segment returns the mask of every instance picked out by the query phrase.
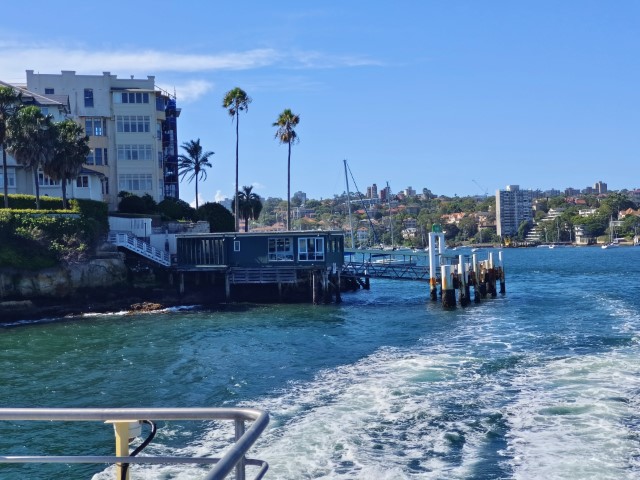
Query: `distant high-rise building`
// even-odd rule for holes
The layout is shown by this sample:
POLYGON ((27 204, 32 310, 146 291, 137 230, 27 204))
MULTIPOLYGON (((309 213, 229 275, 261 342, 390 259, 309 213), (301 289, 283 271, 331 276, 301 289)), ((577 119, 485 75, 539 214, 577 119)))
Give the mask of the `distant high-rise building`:
POLYGON ((595 192, 599 194, 603 194, 607 193, 607 184, 601 181, 599 181, 595 183, 593 188, 595 192))
POLYGON ((416 195, 416 191, 410 186, 408 186, 404 191, 405 196, 408 197, 415 197, 416 195))
POLYGON ((567 195, 568 197, 572 196, 576 196, 580 194, 580 190, 575 188, 567 187, 564 192, 566 197, 567 195))
POLYGON ((386 186, 388 187, 384 187, 380 192, 380 200, 384 202, 388 201, 391 194, 390 191, 390 187, 386 186))
POLYGON ((520 190, 518 185, 508 185, 505 190, 500 190, 496 192, 496 208, 497 234, 502 237, 517 235, 520 224, 524 221, 532 221, 532 203, 533 195, 531 190, 520 190))
POLYGON ((378 198, 378 195, 377 184, 374 183, 371 187, 371 194, 370 198, 378 198))
POLYGON ((300 201, 300 204, 303 205, 306 203, 307 199, 307 194, 304 192, 300 191, 293 193, 293 198, 300 201))

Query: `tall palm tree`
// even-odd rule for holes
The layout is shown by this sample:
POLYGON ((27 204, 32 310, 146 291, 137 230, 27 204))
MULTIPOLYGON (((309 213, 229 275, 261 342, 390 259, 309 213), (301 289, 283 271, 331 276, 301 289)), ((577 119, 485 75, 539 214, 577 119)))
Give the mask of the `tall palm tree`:
POLYGON ((294 129, 299 124, 300 116, 292 113, 291 109, 285 109, 279 116, 276 122, 271 126, 278 127, 275 136, 281 144, 287 143, 288 147, 287 182, 287 219, 286 226, 288 232, 290 229, 291 212, 290 205, 291 196, 290 191, 290 167, 291 145, 299 141, 298 137, 294 129))
POLYGON ((63 205, 64 210, 68 208, 67 201, 67 191, 66 189, 68 181, 76 178, 80 172, 84 163, 91 150, 88 145, 89 138, 85 133, 83 128, 72 120, 68 119, 55 125, 57 135, 56 140, 53 157, 49 163, 45 164, 43 169, 46 174, 54 180, 61 182, 63 205))
POLYGON ((188 155, 178 155, 178 167, 181 180, 188 175, 188 181, 190 182, 195 178, 196 211, 199 205, 198 190, 198 183, 200 179, 204 180, 208 177, 205 168, 211 168, 212 166, 208 158, 215 153, 211 151, 203 152, 203 148, 200 144, 200 139, 185 142, 181 146, 188 155))
POLYGON ((10 87, 2 85, 0 88, 0 147, 2 151, 3 183, 4 203, 4 208, 8 208, 8 174, 6 150, 7 148, 7 129, 9 118, 15 115, 21 104, 21 94, 10 87))
MULTIPOLYGON (((263 207, 263 205, 258 194, 252 192, 253 186, 243 186, 243 190, 238 192, 236 197, 239 203, 238 210, 241 218, 245 220, 244 231, 248 233, 248 223, 249 219, 257 220, 259 217, 263 207)), ((235 198, 232 202, 232 208, 235 212, 235 198)))
POLYGON ((228 113, 236 122, 236 153, 235 176, 235 206, 234 210, 235 218, 235 231, 237 232, 239 229, 238 193, 239 189, 239 112, 248 110, 248 106, 252 100, 246 93, 246 92, 238 87, 236 87, 226 93, 223 99, 223 108, 228 109, 228 113))
POLYGON ((40 206, 39 200, 40 196, 38 170, 43 167, 53 158, 56 135, 56 129, 51 115, 44 115, 37 106, 29 106, 20 109, 9 121, 8 136, 8 149, 13 155, 17 162, 32 170, 34 177, 36 204, 38 210, 40 206))

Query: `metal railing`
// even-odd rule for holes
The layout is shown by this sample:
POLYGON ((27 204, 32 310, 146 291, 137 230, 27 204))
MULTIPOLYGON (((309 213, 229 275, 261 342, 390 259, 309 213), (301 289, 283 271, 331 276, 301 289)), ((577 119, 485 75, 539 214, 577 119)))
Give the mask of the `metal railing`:
POLYGON ((167 266, 171 266, 171 258, 168 252, 158 249, 149 243, 142 240, 130 233, 126 232, 110 232, 108 236, 108 242, 118 246, 124 247, 160 264, 167 266))
POLYGON ((136 420, 219 420, 235 421, 235 442, 221 458, 205 457, 162 456, 0 456, 0 463, 61 463, 65 464, 80 463, 137 464, 215 464, 214 468, 206 475, 205 480, 223 480, 235 467, 235 480, 245 480, 245 465, 260 467, 255 480, 263 478, 269 467, 265 461, 245 458, 245 454, 265 429, 269 421, 268 413, 259 410, 246 408, 91 408, 84 409, 71 408, 0 408, 0 421, 98 421, 114 423, 136 420), (245 429, 246 421, 253 422, 249 428, 245 429))

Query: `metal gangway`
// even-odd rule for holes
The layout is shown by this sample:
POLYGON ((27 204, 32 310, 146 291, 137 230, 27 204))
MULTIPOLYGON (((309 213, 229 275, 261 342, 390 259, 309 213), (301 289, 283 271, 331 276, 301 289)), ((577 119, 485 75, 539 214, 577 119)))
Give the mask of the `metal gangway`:
POLYGON ((268 469, 268 465, 265 461, 246 458, 245 454, 265 429, 269 421, 268 412, 247 408, 58 408, 0 408, 0 421, 57 421, 61 422, 78 421, 97 421, 113 424, 116 440, 116 456, 68 456, 43 456, 39 455, 27 456, 0 456, 0 463, 22 464, 27 463, 51 463, 66 464, 87 463, 100 464, 116 464, 116 479, 128 478, 128 464, 199 464, 216 466, 206 475, 205 480, 222 480, 235 469, 235 480, 246 480, 245 466, 260 467, 254 479, 258 480, 264 477, 268 469), (137 425, 141 422, 161 421, 206 420, 233 421, 235 426, 235 442, 222 457, 146 456, 135 456, 138 452, 129 453, 129 442, 137 425), (245 422, 253 422, 247 430, 245 422))
POLYGON ((360 277, 367 276, 374 278, 403 279, 429 281, 428 254, 422 251, 400 250, 393 251, 377 249, 351 249, 345 248, 345 259, 342 270, 360 277))
POLYGON ((171 266, 171 258, 169 253, 163 250, 157 248, 128 232, 119 232, 111 231, 107 238, 108 242, 117 246, 126 248, 148 259, 165 266, 171 266))

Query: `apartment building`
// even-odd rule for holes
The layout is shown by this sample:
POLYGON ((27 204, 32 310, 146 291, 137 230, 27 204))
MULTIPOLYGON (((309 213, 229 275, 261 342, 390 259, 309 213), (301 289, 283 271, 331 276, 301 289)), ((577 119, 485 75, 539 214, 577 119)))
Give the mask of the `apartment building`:
MULTIPOLYGON (((119 191, 125 191, 141 196, 148 193, 157 203, 168 197, 179 198, 177 120, 181 110, 176 107, 175 97, 155 87, 155 76, 149 76, 145 79, 119 78, 107 71, 100 75, 79 75, 72 71, 63 71, 59 74, 41 74, 26 70, 26 86, 15 86, 31 93, 38 98, 55 100, 66 105, 65 118, 72 118, 82 126, 89 137, 91 152, 81 173, 82 177, 76 180, 76 189, 70 192, 70 197, 99 199, 108 203, 111 209, 117 208, 119 191), (83 188, 91 189, 90 193, 82 192, 83 188)), ((42 186, 49 190, 44 194, 61 195, 60 187, 42 175, 42 186)), ((16 193, 31 193, 29 189, 21 190, 16 180, 16 193)), ((16 173, 20 168, 13 162, 16 173)))
POLYGON ((497 234, 502 237, 513 236, 517 234, 520 224, 524 221, 533 221, 532 210, 533 192, 530 190, 520 190, 519 185, 508 185, 505 190, 498 190, 496 193, 496 206, 497 234))

